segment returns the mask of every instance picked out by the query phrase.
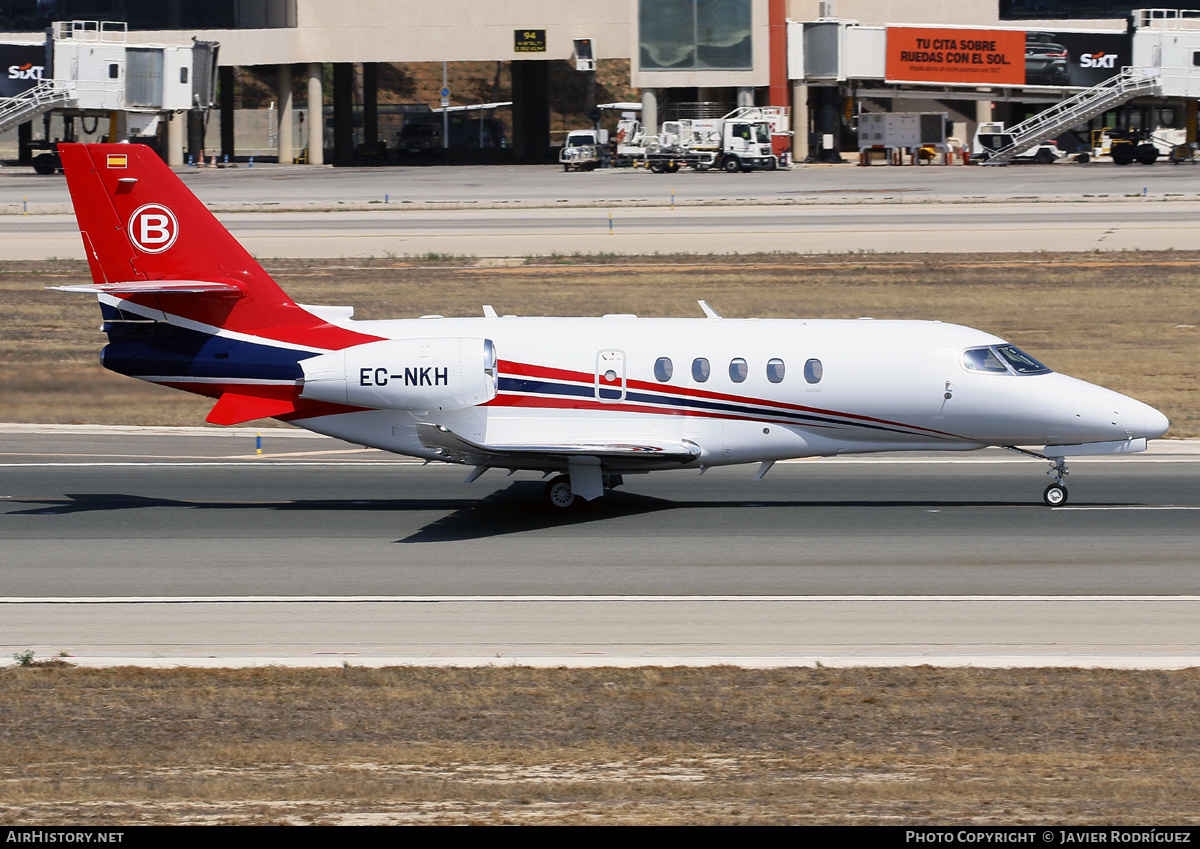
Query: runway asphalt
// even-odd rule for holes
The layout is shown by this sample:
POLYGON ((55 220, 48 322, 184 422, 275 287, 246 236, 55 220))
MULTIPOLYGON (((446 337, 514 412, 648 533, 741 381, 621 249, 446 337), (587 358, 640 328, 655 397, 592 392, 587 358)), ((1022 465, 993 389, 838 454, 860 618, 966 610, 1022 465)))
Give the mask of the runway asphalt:
MULTIPOLYGON (((182 180, 207 204, 226 211, 244 205, 295 208, 317 205, 398 204, 435 206, 448 203, 509 206, 534 206, 604 202, 619 205, 668 203, 673 189, 679 203, 748 201, 770 203, 817 200, 827 202, 888 199, 918 202, 974 198, 998 200, 1071 200, 1117 198, 1146 195, 1149 199, 1200 195, 1200 165, 1158 163, 1154 166, 1060 163, 1052 166, 1016 165, 1006 167, 914 166, 799 165, 786 170, 740 174, 683 170, 673 175, 653 174, 640 169, 614 169, 565 174, 559 165, 447 167, 429 163, 407 163, 390 167, 329 167, 291 166, 260 162, 250 169, 244 163, 233 169, 176 168, 182 180)), ((37 176, 27 167, 0 168, 0 212, 69 212, 69 197, 63 175, 37 176)))
MULTIPOLYGON (((218 172, 181 169, 183 179, 257 257, 404 257, 433 253, 490 258, 589 253, 917 252, 972 251, 1005 252, 1193 249, 1200 216, 1200 168, 1189 166, 1060 165, 999 168, 802 166, 790 171, 737 175, 683 172, 668 176, 627 170, 566 174, 555 166, 313 169, 286 165, 218 172)), ((62 176, 37 177, 7 169, 0 175, 0 254, 10 259, 83 258, 62 176)))
POLYGON ((536 477, 492 472, 468 487, 462 467, 418 464, 322 438, 267 433, 261 458, 250 431, 25 427, 0 431, 3 526, 0 649, 165 662, 208 657, 243 663, 263 656, 297 662, 481 662, 598 663, 602 662, 895 663, 1186 665, 1200 659, 1200 521, 1200 445, 1165 441, 1144 456, 1073 461, 1070 505, 1053 511, 1040 503, 1044 464, 989 451, 963 457, 844 458, 781 464, 756 483, 749 467, 640 476, 601 503, 565 518, 541 507, 536 477))
MULTIPOLYGON (((730 206, 726 207, 590 208, 484 210, 334 211, 321 214, 294 212, 221 212, 219 218, 252 254, 260 258, 419 257, 431 254, 491 258, 585 254, 651 255, 656 254, 850 253, 1031 252, 1118 250, 1192 250, 1200 220, 1200 201, 1100 203, 908 205, 813 205, 802 207, 730 206)), ((83 259, 82 246, 72 215, 54 215, 1 218, 0 251, 13 260, 83 259)))

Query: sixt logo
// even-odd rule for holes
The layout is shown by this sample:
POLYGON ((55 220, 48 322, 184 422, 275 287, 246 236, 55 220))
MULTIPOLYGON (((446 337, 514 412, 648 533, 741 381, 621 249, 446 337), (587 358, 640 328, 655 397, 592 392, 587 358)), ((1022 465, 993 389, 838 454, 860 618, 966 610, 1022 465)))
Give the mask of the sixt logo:
POLYGON ((8 78, 14 80, 41 80, 44 69, 44 66, 38 66, 31 63, 27 63, 19 66, 15 65, 9 66, 8 71, 8 78))
POLYGON ((167 207, 157 204, 147 204, 135 211, 129 220, 128 229, 129 236, 134 245, 143 252, 155 254, 164 252, 173 245, 179 233, 178 223, 174 214, 167 207))
POLYGON ((1082 54, 1080 57, 1080 67, 1085 68, 1096 68, 1113 69, 1119 54, 1109 54, 1101 52, 1094 54, 1082 54))

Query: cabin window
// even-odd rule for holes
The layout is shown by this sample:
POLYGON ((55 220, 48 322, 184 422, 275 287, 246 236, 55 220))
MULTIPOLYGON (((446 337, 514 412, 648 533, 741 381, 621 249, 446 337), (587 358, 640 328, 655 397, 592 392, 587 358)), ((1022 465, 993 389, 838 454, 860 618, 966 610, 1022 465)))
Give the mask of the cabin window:
POLYGON ((767 363, 766 372, 768 380, 772 383, 782 383, 785 373, 785 365, 782 359, 774 358, 767 363))
POLYGON ((108 75, 110 79, 119 79, 119 65, 115 63, 108 65, 108 75))
POLYGON ((669 381, 673 373, 673 365, 671 359, 664 357, 657 358, 654 368, 654 374, 656 379, 661 382, 669 381))
POLYGON ((709 361, 705 358, 696 358, 692 364, 692 376, 695 381, 702 383, 707 381, 711 372, 709 361))
POLYGON ((733 383, 740 383, 745 381, 748 375, 748 365, 745 359, 739 358, 735 358, 730 362, 729 369, 729 376, 733 383))
POLYGON ((819 383, 823 375, 823 366, 820 360, 814 358, 807 361, 804 368, 804 376, 806 381, 810 384, 814 384, 819 383))

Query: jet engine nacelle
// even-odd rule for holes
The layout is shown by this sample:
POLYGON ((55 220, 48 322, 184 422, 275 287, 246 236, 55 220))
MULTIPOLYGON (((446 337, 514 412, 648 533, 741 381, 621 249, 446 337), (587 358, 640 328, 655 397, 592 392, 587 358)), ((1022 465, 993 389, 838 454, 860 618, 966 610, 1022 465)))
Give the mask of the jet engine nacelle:
POLYGON ((485 403, 496 396, 496 352, 491 340, 480 338, 453 337, 378 341, 352 347, 300 361, 304 376, 301 398, 375 409, 394 409, 420 413, 457 409, 485 403))

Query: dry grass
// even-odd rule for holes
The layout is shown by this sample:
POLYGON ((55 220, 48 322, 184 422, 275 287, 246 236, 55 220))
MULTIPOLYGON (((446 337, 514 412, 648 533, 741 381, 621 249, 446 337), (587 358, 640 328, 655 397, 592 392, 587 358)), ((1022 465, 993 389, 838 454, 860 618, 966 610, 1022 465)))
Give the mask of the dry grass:
POLYGON ((1138 672, 1063 670, 585 669, 391 669, 192 671, 94 670, 31 667, 0 671, 5 722, 0 734, 0 822, 7 824, 228 822, 895 823, 1199 824, 1200 671, 1138 672))
MULTIPOLYGON (((1021 346, 1056 369, 1139 398, 1163 410, 1172 420, 1171 436, 1200 436, 1200 297, 1200 252, 1039 255, 1032 259, 1001 255, 777 255, 750 257, 554 257, 511 268, 466 264, 461 258, 428 263, 394 260, 270 261, 264 263, 294 298, 303 303, 354 304, 359 318, 410 317, 428 313, 478 315, 481 303, 492 303, 502 313, 578 316, 628 311, 647 316, 700 315, 694 300, 704 297, 726 316, 839 318, 869 315, 879 318, 935 318, 991 331, 1021 346)), ((4 398, 3 420, 31 422, 88 422, 106 424, 200 424, 212 402, 108 374, 96 362, 102 343, 96 306, 89 297, 42 291, 42 286, 87 280, 83 263, 65 262, 0 264, 0 291, 9 307, 0 321, 0 397, 4 398)))

